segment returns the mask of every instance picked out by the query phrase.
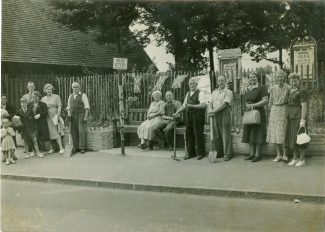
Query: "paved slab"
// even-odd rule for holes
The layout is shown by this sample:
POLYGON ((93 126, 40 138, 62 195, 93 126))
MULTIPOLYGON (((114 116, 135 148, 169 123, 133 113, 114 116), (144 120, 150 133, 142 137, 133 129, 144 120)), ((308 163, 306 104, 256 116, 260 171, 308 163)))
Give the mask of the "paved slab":
MULTIPOLYGON (((126 156, 120 156, 120 149, 114 149, 98 152, 89 152, 85 154, 77 154, 71 157, 63 157, 58 154, 47 155, 44 159, 36 158, 24 160, 22 150, 16 151, 19 158, 17 164, 8 166, 2 163, 1 178, 12 179, 26 179, 38 176, 38 181, 49 181, 83 185, 120 188, 138 190, 161 191, 190 193, 208 195, 231 195, 239 197, 283 198, 308 197, 315 198, 311 201, 325 201, 325 157, 320 156, 307 158, 307 166, 299 168, 289 166, 283 162, 273 163, 271 157, 256 163, 245 161, 243 156, 239 156, 225 163, 222 159, 216 163, 209 163, 207 158, 199 161, 194 159, 183 161, 175 161, 170 158, 171 152, 158 150, 148 151, 143 151, 134 147, 126 147, 126 156)), ((184 151, 178 151, 178 156, 184 156, 184 151)))

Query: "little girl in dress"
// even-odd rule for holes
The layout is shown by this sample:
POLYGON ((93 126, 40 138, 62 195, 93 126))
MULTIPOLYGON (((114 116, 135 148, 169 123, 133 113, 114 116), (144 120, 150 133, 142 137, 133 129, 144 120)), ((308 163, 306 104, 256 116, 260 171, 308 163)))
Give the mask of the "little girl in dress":
POLYGON ((10 122, 8 118, 2 118, 1 138, 1 149, 6 160, 6 164, 8 165, 11 163, 15 164, 14 163, 16 162, 13 160, 13 155, 15 151, 15 144, 12 136, 15 136, 15 132, 14 132, 13 128, 10 127, 10 122))

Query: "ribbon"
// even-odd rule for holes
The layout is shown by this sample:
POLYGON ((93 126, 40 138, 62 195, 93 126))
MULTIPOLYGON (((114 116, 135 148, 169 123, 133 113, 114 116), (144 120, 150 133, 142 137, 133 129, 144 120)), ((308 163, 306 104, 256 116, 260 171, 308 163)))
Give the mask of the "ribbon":
POLYGON ((181 88, 182 83, 186 78, 188 75, 186 74, 184 75, 178 75, 174 80, 171 88, 175 89, 176 88, 181 88))

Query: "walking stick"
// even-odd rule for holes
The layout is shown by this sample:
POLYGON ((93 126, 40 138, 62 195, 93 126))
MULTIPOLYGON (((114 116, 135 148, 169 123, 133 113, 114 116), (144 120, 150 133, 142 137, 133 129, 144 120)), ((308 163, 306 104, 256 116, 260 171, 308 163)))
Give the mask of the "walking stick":
POLYGON ((175 124, 174 125, 174 129, 173 133, 174 131, 173 135, 174 133, 174 139, 173 137, 174 141, 172 142, 174 142, 173 147, 174 145, 173 150, 173 155, 172 153, 171 158, 177 161, 179 161, 181 160, 177 158, 176 151, 176 119, 174 119, 175 124))
POLYGON ((210 135, 211 145, 211 149, 210 149, 208 158, 211 163, 216 163, 217 161, 217 152, 215 151, 214 136, 214 126, 213 128, 214 122, 214 117, 210 117, 210 135))

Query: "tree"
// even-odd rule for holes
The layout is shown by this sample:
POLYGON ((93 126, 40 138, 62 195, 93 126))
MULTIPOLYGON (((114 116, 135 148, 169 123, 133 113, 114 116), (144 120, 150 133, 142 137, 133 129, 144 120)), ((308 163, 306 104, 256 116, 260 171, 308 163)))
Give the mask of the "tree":
POLYGON ((84 1, 77 1, 69 0, 71 1, 52 0, 51 3, 55 8, 53 12, 53 16, 55 20, 71 29, 94 34, 97 42, 102 43, 109 43, 116 44, 118 53, 119 56, 123 55, 136 46, 137 46, 134 36, 129 29, 130 25, 140 16, 135 2, 101 1, 92 0, 84 1))
POLYGON ((245 50, 252 56, 254 60, 258 62, 263 59, 279 64, 281 68, 283 66, 282 53, 282 49, 289 49, 292 41, 296 37, 301 37, 307 35, 313 36, 316 40, 320 40, 324 39, 324 21, 325 3, 320 1, 318 2, 297 1, 281 2, 274 1, 270 2, 249 3, 252 5, 247 9, 249 17, 246 19, 250 21, 252 26, 250 35, 251 37, 245 47, 245 50), (268 58, 267 56, 269 52, 279 51, 279 58, 268 58), (258 46, 254 51, 250 50, 254 46, 258 46))

